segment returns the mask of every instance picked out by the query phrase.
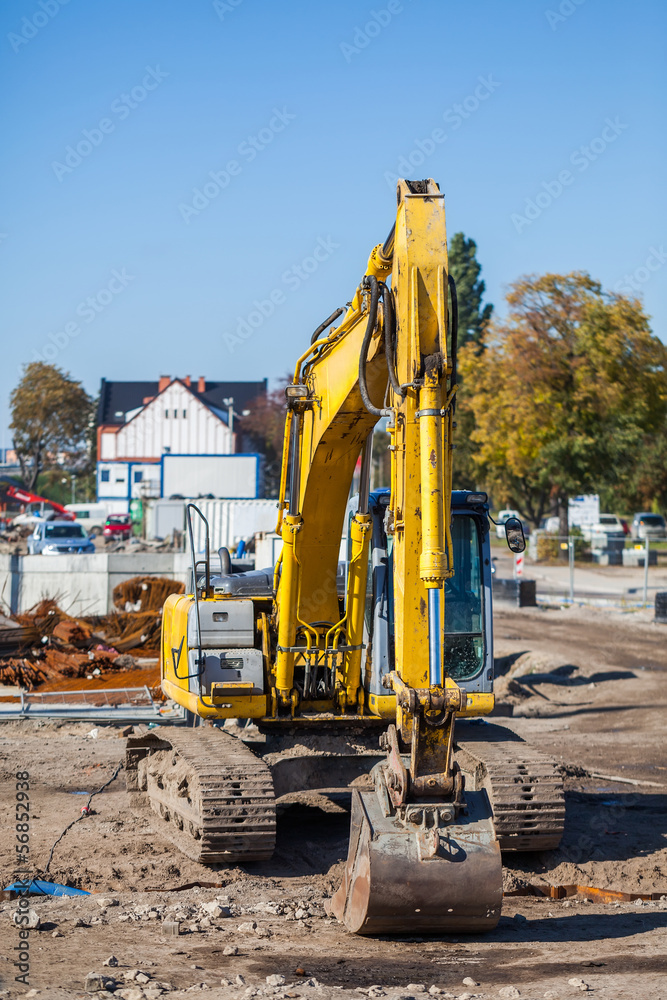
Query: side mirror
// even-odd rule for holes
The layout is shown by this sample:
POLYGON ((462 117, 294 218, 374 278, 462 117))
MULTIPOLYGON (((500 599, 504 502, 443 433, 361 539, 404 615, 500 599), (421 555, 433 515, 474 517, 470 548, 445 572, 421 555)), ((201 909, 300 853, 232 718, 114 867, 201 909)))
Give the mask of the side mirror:
POLYGON ((521 553, 525 550, 526 546, 525 538, 521 520, 516 517, 511 517, 506 520, 504 525, 507 544, 510 550, 515 553, 521 553))

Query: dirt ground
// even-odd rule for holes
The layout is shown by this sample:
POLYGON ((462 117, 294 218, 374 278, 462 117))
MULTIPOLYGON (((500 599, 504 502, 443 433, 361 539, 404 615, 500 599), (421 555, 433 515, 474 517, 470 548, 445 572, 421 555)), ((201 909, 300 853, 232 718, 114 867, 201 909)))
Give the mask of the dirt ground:
MULTIPOLYGON (((430 991, 445 998, 569 998, 584 992, 606 1000, 667 1000, 667 761, 665 727, 667 696, 667 627, 651 623, 649 612, 624 613, 605 609, 516 609, 499 603, 494 611, 498 698, 513 715, 496 719, 568 765, 566 831, 561 848, 553 853, 504 855, 506 890, 525 890, 529 883, 588 886, 657 895, 651 902, 589 902, 580 895, 562 900, 520 895, 505 896, 499 928, 485 935, 365 939, 348 934, 326 914, 324 903, 338 885, 347 851, 348 801, 310 795, 279 807, 277 852, 271 862, 234 867, 203 868, 178 853, 150 822, 129 813, 122 774, 92 802, 95 812, 74 825, 55 849, 47 878, 93 891, 91 896, 31 901, 42 925, 31 933, 29 987, 15 983, 14 951, 19 939, 10 917, 17 904, 1 901, 0 996, 35 996, 49 1000, 83 996, 87 973, 103 973, 117 981, 116 996, 134 1000, 162 995, 179 998, 202 992, 215 998, 263 996, 314 998, 359 996, 417 997, 430 991), (186 932, 177 937, 165 934, 164 919, 180 919, 186 932), (626 782, 591 776, 591 772, 625 778, 626 782), (112 954, 119 964, 103 966, 112 954), (180 889, 192 882, 209 885, 180 889)), ((66 825, 78 816, 85 795, 105 782, 123 757, 124 742, 118 728, 101 728, 94 739, 90 723, 6 723, 0 731, 0 870, 4 888, 14 877, 13 820, 16 772, 30 772, 31 854, 35 873, 43 872, 52 846, 66 825)))

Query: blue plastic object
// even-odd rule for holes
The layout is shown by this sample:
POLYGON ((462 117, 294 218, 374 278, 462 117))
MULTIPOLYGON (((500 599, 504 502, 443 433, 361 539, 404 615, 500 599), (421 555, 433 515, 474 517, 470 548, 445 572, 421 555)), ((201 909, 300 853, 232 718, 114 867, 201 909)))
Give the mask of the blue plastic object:
POLYGON ((64 896, 85 895, 90 895, 87 891, 64 885, 55 883, 51 883, 43 880, 35 879, 28 884, 20 882, 15 882, 6 887, 6 891, 11 891, 36 895, 64 896))

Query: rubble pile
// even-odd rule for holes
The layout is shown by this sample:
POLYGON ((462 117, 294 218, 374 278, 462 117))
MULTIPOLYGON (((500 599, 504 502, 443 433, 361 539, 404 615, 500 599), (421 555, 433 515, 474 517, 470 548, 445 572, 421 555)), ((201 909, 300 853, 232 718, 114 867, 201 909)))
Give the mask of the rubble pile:
POLYGON ((9 618, 0 617, 0 685, 10 685, 32 690, 45 681, 59 678, 86 677, 130 670, 136 667, 135 658, 159 657, 162 603, 170 593, 183 593, 184 585, 176 581, 157 577, 137 577, 120 584, 114 591, 115 606, 122 608, 110 614, 75 617, 64 612, 54 600, 44 600, 28 611, 9 618))

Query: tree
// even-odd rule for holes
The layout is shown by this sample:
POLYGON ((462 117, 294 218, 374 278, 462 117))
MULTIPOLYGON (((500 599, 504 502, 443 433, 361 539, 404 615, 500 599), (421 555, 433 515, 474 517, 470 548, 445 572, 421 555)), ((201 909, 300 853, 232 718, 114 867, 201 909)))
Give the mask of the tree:
POLYGON ((55 366, 40 362, 33 362, 25 365, 23 376, 11 395, 10 402, 12 419, 10 425, 23 479, 27 489, 34 490, 39 475, 44 469, 56 466, 84 466, 87 459, 87 440, 92 418, 92 401, 81 384, 55 366))
POLYGON ((266 496, 277 497, 279 489, 286 413, 286 401, 283 387, 293 380, 289 374, 283 378, 275 390, 257 397, 248 404, 250 414, 243 417, 242 426, 243 434, 248 436, 264 459, 264 491, 266 496))
POLYGON ((529 276, 514 283, 507 297, 509 312, 506 320, 489 329, 481 355, 470 344, 462 350, 461 363, 464 382, 470 389, 462 402, 475 420, 471 437, 477 448, 473 458, 481 477, 499 500, 517 508, 535 527, 548 510, 557 507, 561 520, 561 533, 567 533, 567 497, 580 492, 599 492, 607 495, 633 491, 646 439, 660 439, 667 419, 667 348, 651 331, 639 301, 619 295, 608 294, 586 273, 576 272, 566 275, 529 276))
POLYGON ((467 239, 462 232, 456 232, 451 239, 448 254, 450 272, 456 284, 459 314, 458 328, 459 332, 458 338, 459 346, 471 342, 481 346, 484 339, 484 334, 493 313, 493 305, 487 303, 483 308, 481 304, 485 289, 485 282, 480 279, 481 267, 476 257, 477 245, 473 239, 467 239))
MULTIPOLYGON (((473 239, 467 239, 461 231, 451 238, 448 254, 450 272, 456 284, 458 307, 458 346, 473 344, 478 353, 483 349, 485 336, 493 311, 492 304, 481 305, 486 285, 480 278, 481 266, 476 257, 477 245, 473 239)), ((474 443, 471 438, 474 422, 472 411, 464 404, 467 390, 460 367, 457 379, 458 384, 454 465, 454 488, 475 488, 478 471, 473 463, 474 443)))

